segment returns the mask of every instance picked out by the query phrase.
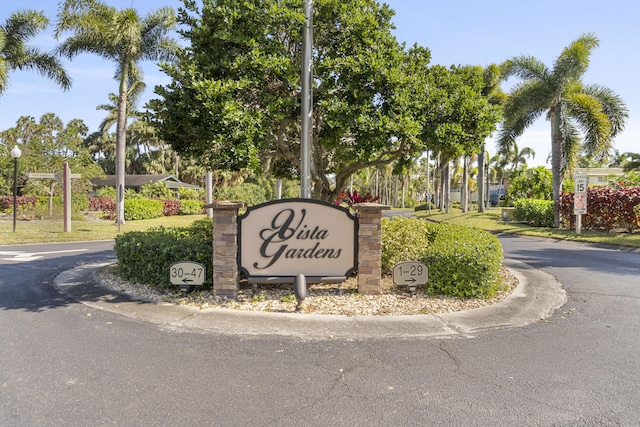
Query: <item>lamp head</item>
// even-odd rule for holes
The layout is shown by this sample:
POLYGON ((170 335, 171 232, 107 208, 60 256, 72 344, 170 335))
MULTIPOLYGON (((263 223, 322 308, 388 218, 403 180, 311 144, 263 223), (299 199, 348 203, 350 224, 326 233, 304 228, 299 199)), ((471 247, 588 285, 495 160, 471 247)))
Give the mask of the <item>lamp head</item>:
POLYGON ((21 154, 21 151, 17 145, 14 145, 14 146, 10 153, 13 158, 16 159, 20 158, 21 154))

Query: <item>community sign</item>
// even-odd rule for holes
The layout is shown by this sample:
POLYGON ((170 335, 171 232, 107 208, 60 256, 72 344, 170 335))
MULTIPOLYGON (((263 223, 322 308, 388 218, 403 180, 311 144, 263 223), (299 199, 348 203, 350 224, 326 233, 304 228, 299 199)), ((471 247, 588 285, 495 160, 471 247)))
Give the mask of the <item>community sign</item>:
POLYGON ((308 199, 284 199, 265 203, 248 208, 246 213, 239 218, 239 269, 248 277, 291 277, 302 274, 308 277, 349 276, 356 269, 357 259, 357 219, 345 208, 321 201, 308 199))

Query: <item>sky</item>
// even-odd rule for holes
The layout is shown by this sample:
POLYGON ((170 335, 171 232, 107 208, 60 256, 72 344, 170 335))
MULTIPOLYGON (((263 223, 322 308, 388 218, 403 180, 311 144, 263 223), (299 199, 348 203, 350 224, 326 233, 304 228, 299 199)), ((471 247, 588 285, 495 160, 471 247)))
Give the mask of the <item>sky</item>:
MULTIPOLYGON (((539 0, 535 2, 507 0, 456 0, 438 1, 416 0, 385 0, 396 13, 394 35, 409 46, 416 43, 429 49, 432 55, 432 64, 485 66, 521 55, 532 55, 551 68, 561 50, 584 33, 594 33, 600 41, 599 47, 592 51, 589 69, 583 78, 583 83, 605 85, 622 97, 630 112, 625 129, 613 143, 618 152, 640 152, 640 89, 638 83, 640 64, 640 26, 637 21, 640 14, 640 3, 636 0, 539 0)), ((53 112, 66 123, 73 119, 82 119, 89 126, 90 132, 96 131, 106 112, 95 109, 97 105, 108 103, 108 94, 117 92, 117 82, 113 79, 115 65, 94 55, 82 54, 71 61, 63 60, 64 65, 73 80, 71 89, 65 93, 54 83, 33 71, 14 71, 9 75, 8 88, 0 98, 0 131, 13 127, 20 116, 31 116, 38 120, 45 113, 53 112)), ((30 41, 29 45, 47 51, 53 50, 56 45, 53 34, 58 2, 54 0, 0 0, 0 24, 14 11, 28 9, 44 11, 51 21, 50 28, 30 41)), ((519 148, 530 147, 536 152, 535 158, 527 160, 530 166, 547 165, 550 149, 550 124, 542 117, 517 141, 519 148)), ((119 8, 133 7, 143 14, 164 5, 178 8, 183 3, 179 0, 102 0, 107 4, 119 8)), ((152 62, 142 64, 147 89, 140 105, 155 97, 152 87, 168 83, 169 79, 152 62)), ((495 154, 494 142, 491 138, 486 145, 490 154, 495 154)), ((508 91, 514 82, 503 83, 503 90, 508 91)))

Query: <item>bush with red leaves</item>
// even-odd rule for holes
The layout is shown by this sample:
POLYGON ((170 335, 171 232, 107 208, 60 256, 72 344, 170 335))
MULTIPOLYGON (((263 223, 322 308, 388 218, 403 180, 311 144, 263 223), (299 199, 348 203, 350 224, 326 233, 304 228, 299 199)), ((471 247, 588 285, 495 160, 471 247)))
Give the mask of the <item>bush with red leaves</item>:
MULTIPOLYGON (((618 188, 600 187, 596 187, 587 189, 587 214, 582 216, 582 228, 587 229, 602 230, 608 232, 617 228, 625 228, 631 233, 640 226, 640 219, 636 206, 640 206, 640 187, 622 187, 618 188)), ((570 228, 575 228, 574 201, 574 193, 562 193, 560 200, 560 210, 563 226, 570 228)))
MULTIPOLYGON (((17 196, 16 199, 16 203, 18 210, 22 207, 27 206, 35 207, 38 201, 38 198, 33 196, 17 196)), ((4 212, 13 210, 13 196, 0 196, 0 211, 4 212)))

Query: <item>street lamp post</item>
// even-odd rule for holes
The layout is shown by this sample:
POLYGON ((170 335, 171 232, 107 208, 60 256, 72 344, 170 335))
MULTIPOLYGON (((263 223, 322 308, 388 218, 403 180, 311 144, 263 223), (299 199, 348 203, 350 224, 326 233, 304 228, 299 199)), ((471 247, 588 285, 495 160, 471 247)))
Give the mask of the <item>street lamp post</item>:
POLYGON ((17 172, 18 160, 21 155, 21 151, 16 144, 11 151, 11 155, 14 161, 14 175, 13 198, 13 232, 17 231, 16 230, 17 206, 17 172))
POLYGON ((312 73, 313 67, 313 0, 305 0, 304 6, 305 18, 305 24, 303 33, 302 54, 301 98, 302 107, 301 110, 301 134, 300 138, 301 148, 301 163, 300 172, 301 198, 310 198, 311 178, 310 166, 311 162, 311 143, 312 121, 313 95, 312 73))

